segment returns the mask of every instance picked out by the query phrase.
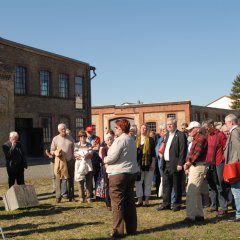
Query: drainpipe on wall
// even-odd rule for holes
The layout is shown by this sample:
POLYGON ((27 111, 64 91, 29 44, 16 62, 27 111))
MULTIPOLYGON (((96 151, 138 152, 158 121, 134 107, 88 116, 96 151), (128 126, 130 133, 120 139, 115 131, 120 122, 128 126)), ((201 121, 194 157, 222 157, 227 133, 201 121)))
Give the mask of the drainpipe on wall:
POLYGON ((96 68, 92 66, 90 66, 90 72, 92 70, 94 75, 91 77, 90 76, 90 80, 91 80, 97 76, 96 71, 95 73, 96 68))

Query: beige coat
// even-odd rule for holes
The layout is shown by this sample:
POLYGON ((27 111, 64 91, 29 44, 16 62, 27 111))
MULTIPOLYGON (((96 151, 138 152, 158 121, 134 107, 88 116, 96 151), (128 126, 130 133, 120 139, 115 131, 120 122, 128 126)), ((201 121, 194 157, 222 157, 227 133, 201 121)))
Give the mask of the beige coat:
POLYGON ((55 176, 59 178, 60 179, 67 179, 69 178, 67 164, 66 158, 63 156, 65 155, 62 149, 58 149, 54 151, 55 156, 54 171, 55 176))

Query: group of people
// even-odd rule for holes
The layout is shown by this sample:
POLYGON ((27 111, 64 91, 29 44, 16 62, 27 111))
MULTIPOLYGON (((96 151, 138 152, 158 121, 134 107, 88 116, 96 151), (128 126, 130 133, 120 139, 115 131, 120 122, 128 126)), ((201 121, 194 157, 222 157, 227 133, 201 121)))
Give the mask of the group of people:
POLYGON ((223 173, 225 162, 231 163, 240 161, 240 134, 237 117, 233 114, 229 114, 225 119, 225 123, 220 130, 215 125, 213 119, 209 119, 201 123, 194 121, 189 124, 183 123, 181 131, 177 130, 176 119, 168 119, 166 125, 160 126, 164 131, 156 146, 156 150, 159 160, 159 168, 162 179, 162 192, 163 202, 157 210, 160 211, 170 209, 174 211, 180 210, 182 195, 186 182, 186 218, 184 221, 192 223, 204 221, 203 202, 206 201, 206 196, 209 197, 210 205, 207 211, 212 212, 216 211, 218 219, 228 215, 228 205, 231 203, 236 210, 236 216, 228 221, 240 221, 240 206, 239 202, 240 194, 239 189, 240 183, 229 184, 224 182, 223 173))
MULTIPOLYGON (((77 143, 66 131, 66 125, 62 123, 58 125, 59 134, 52 139, 49 157, 54 159, 54 170, 56 190, 56 202, 60 203, 63 198, 67 198, 71 201, 75 201, 74 194, 74 180, 78 182, 80 202, 91 202, 93 195, 93 180, 95 184, 95 195, 105 198, 107 208, 113 212, 113 224, 112 237, 121 237, 124 233, 124 224, 127 234, 136 234, 137 228, 137 218, 136 207, 149 207, 153 179, 159 183, 157 192, 159 197, 162 197, 162 202, 157 211, 169 210, 176 211, 181 210, 183 192, 186 192, 186 217, 184 221, 193 223, 204 220, 203 205, 203 195, 210 196, 210 205, 207 212, 217 212, 217 217, 224 217, 228 212, 230 188, 234 199, 237 214, 229 221, 240 221, 240 182, 228 185, 223 181, 223 172, 225 161, 229 162, 240 161, 240 130, 237 117, 232 114, 225 117, 225 124, 221 130, 217 129, 213 120, 209 119, 201 124, 195 121, 181 125, 181 131, 177 127, 177 120, 169 117, 166 122, 160 125, 159 137, 152 137, 146 124, 141 124, 138 135, 136 125, 132 126, 127 119, 120 119, 116 121, 115 132, 109 131, 104 138, 104 142, 100 144, 100 138, 93 134, 92 126, 78 132, 79 141, 77 143), (157 169, 159 174, 155 174, 157 169)), ((24 169, 27 165, 19 143, 17 141, 19 135, 15 132, 11 132, 8 142, 3 145, 3 150, 5 154, 7 163, 7 169, 9 176, 9 188, 13 185, 16 178, 17 184, 24 184, 24 169)))

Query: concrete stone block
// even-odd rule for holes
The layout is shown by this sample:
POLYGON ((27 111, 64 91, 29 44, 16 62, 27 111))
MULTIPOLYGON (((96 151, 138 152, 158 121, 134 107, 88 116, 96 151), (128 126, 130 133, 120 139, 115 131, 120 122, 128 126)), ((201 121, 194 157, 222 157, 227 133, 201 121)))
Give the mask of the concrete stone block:
POLYGON ((17 208, 21 208, 34 207, 39 205, 39 204, 35 190, 33 186, 31 185, 14 185, 3 195, 3 199, 5 206, 5 210, 9 211, 19 209, 17 208))

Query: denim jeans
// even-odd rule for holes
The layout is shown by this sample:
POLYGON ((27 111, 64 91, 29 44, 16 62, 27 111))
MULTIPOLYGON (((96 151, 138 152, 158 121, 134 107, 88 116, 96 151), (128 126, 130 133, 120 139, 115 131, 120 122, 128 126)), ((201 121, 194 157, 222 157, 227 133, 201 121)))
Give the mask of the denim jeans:
POLYGON ((236 219, 240 218, 240 182, 236 182, 238 183, 231 184, 231 190, 234 197, 236 208, 236 219))

